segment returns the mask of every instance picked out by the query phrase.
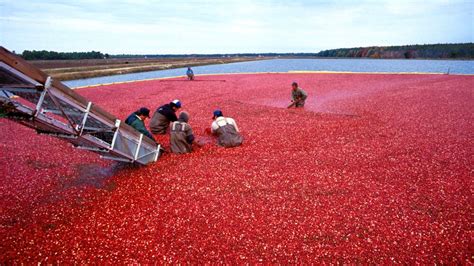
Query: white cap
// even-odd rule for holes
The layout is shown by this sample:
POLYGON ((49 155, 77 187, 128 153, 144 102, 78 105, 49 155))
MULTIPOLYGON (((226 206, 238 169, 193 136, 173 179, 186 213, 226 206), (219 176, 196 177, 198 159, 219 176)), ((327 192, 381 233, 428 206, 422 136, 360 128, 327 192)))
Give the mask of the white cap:
POLYGON ((170 103, 173 103, 176 107, 181 108, 181 102, 177 99, 174 100, 170 103))

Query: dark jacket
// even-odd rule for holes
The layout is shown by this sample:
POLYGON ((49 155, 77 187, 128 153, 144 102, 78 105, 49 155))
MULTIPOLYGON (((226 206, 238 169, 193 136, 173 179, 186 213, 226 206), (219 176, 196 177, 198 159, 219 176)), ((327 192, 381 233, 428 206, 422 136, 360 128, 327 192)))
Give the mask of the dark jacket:
POLYGON ((144 122, 140 119, 136 113, 135 111, 134 113, 130 114, 125 121, 125 123, 129 125, 138 131, 151 139, 155 141, 154 137, 153 136, 146 128, 144 122))
POLYGON ((178 119, 175 112, 170 104, 166 104, 158 108, 156 112, 157 112, 163 115, 171 122, 177 121, 178 119))
POLYGON ((157 109, 153 115, 150 121, 150 128, 153 133, 158 134, 165 134, 170 122, 173 122, 178 120, 175 112, 172 108, 170 104, 165 104, 157 109))

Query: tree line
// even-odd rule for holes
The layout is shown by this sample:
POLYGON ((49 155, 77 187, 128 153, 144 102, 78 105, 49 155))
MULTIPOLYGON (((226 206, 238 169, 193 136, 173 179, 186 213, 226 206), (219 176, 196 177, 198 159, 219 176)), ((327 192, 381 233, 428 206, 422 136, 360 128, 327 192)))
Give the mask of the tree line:
POLYGON ((474 43, 460 43, 458 44, 438 44, 412 45, 396 46, 380 47, 376 46, 372 47, 347 48, 326 50, 318 53, 317 56, 324 57, 348 57, 371 58, 387 58, 391 59, 400 58, 410 59, 415 58, 429 58, 434 59, 438 58, 447 59, 451 58, 454 59, 474 59, 474 43))
POLYGON ((113 58, 199 58, 222 57, 279 57, 312 57, 317 56, 317 53, 227 53, 225 54, 145 54, 147 55, 139 54, 120 54, 110 56, 113 58))
POLYGON ((111 57, 107 54, 104 54, 100 52, 95 51, 85 52, 60 52, 41 50, 42 51, 31 50, 25 50, 21 55, 24 59, 29 60, 66 60, 89 59, 101 59, 111 57))
POLYGON ((418 45, 388 46, 384 47, 378 46, 368 47, 348 48, 334 49, 322 51, 318 53, 242 53, 220 54, 153 54, 143 55, 125 54, 111 55, 95 51, 87 52, 65 52, 26 50, 20 55, 27 60, 63 60, 86 59, 123 58, 187 58, 232 57, 335 57, 378 58, 386 58, 390 59, 405 58, 407 59, 416 58, 437 59, 435 58, 447 59, 451 58, 456 59, 474 59, 474 43, 460 43, 458 44, 432 44, 418 45))

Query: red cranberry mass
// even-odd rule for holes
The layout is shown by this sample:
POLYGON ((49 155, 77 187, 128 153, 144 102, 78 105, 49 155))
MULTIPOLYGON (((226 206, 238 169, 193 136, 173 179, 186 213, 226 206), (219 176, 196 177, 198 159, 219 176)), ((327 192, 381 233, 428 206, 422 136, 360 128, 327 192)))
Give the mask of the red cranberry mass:
MULTIPOLYGON (((305 264, 312 262, 382 264, 388 263, 455 264, 471 263, 471 237, 472 131, 472 90, 474 76, 373 74, 241 74, 235 75, 197 76, 195 81, 167 79, 108 85, 76 90, 81 94, 122 119, 143 105, 153 110, 175 98, 182 100, 184 110, 188 111, 198 144, 192 154, 182 155, 164 154, 157 163, 142 168, 103 160, 93 153, 74 149, 61 140, 37 135, 32 130, 4 119, 0 119, 0 196, 0 262, 51 263, 164 263, 201 262, 234 264, 247 263, 305 264), (226 149, 215 146, 216 140, 208 134, 212 111, 219 107, 225 115, 235 119, 245 140, 241 147, 226 149), (304 109, 288 109, 292 81, 296 81, 309 95, 304 109)), ((168 148, 168 136, 156 136, 168 148)))

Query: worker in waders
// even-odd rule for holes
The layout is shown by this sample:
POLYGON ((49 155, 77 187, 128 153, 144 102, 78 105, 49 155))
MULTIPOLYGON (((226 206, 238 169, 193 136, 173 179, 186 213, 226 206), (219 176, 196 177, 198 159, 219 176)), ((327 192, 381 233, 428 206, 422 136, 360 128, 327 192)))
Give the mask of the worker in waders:
POLYGON ((192 150, 192 146, 194 139, 193 131, 191 127, 188 123, 189 119, 189 114, 183 111, 179 115, 178 121, 172 122, 170 129, 170 141, 171 151, 177 154, 190 153, 192 150))
POLYGON ((141 108, 135 112, 129 115, 125 121, 125 123, 129 125, 138 131, 151 139, 155 141, 154 137, 152 135, 146 128, 144 123, 147 118, 149 118, 150 111, 147 107, 143 107, 141 108))
POLYGON ((293 102, 287 107, 289 108, 293 107, 300 108, 304 107, 306 99, 307 99, 307 94, 304 90, 300 88, 296 82, 294 82, 292 83, 292 87, 291 98, 292 98, 291 102, 293 102))
POLYGON ((211 126, 211 133, 218 136, 218 145, 225 147, 235 147, 241 145, 243 141, 243 139, 239 132, 237 125, 234 119, 224 117, 221 110, 215 110, 213 113, 213 118, 214 120, 211 126))
POLYGON ((166 134, 168 128, 171 122, 177 121, 176 111, 182 107, 180 100, 174 100, 168 104, 163 105, 158 108, 153 115, 150 121, 150 128, 152 133, 157 134, 166 134))
POLYGON ((188 67, 186 74, 188 78, 188 80, 194 80, 194 74, 192 69, 190 68, 192 67, 188 67))

